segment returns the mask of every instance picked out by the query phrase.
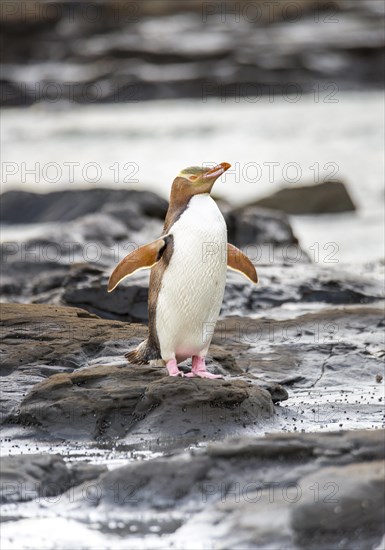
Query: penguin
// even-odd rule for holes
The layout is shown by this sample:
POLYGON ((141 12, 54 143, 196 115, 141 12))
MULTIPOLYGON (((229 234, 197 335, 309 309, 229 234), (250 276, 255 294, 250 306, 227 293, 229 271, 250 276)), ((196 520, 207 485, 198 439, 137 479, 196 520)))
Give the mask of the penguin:
POLYGON ((182 170, 173 181, 168 209, 160 238, 135 250, 122 259, 112 272, 108 284, 108 292, 113 291, 120 282, 139 270, 151 269, 150 275, 148 304, 149 330, 148 338, 135 349, 124 355, 131 364, 146 364, 161 360, 171 377, 181 376, 207 378, 223 378, 206 370, 205 360, 219 315, 224 295, 227 268, 240 272, 254 284, 258 282, 257 272, 250 259, 237 248, 227 242, 227 229, 225 221, 216 203, 210 195, 214 182, 232 166, 225 161, 213 168, 191 167, 182 170), (192 362, 191 372, 184 374, 177 365, 191 356, 192 362))

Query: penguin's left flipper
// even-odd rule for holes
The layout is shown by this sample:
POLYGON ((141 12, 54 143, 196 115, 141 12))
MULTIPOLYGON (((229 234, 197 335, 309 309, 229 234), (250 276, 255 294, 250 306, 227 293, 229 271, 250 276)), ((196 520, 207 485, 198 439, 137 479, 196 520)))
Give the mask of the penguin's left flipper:
POLYGON ((254 283, 258 283, 258 276, 255 268, 253 264, 249 258, 240 250, 235 246, 228 243, 227 246, 227 267, 242 274, 247 278, 254 283))
POLYGON ((149 269, 155 265, 160 260, 172 238, 171 235, 166 235, 146 245, 140 247, 129 254, 125 258, 121 260, 112 273, 109 279, 108 288, 108 292, 112 292, 122 280, 140 270, 145 269, 149 269))

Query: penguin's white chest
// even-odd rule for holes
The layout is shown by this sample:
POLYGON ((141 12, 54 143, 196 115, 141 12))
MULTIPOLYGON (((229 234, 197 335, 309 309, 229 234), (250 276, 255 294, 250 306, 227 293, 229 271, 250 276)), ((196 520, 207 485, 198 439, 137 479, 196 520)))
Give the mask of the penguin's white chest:
POLYGON ((191 199, 187 208, 170 230, 174 240, 173 254, 168 266, 163 275, 156 308, 156 326, 162 359, 167 361, 175 357, 180 361, 193 355, 205 355, 210 344, 215 324, 218 318, 224 293, 227 265, 227 233, 225 221, 216 204, 209 195, 197 195, 191 199))

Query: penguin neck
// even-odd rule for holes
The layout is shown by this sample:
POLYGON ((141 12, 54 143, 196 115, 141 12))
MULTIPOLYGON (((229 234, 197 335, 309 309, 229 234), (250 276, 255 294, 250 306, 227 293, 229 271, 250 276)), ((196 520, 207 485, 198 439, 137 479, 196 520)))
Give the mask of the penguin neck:
POLYGON ((206 197, 206 199, 211 199, 209 193, 194 194, 186 192, 182 192, 178 189, 172 189, 169 206, 166 216, 163 230, 163 234, 167 233, 174 224, 188 207, 190 202, 192 198, 197 196, 202 197, 206 197))
POLYGON ((177 197, 173 200, 174 199, 170 198, 170 202, 169 209, 175 210, 183 208, 182 209, 184 210, 189 207, 190 204, 193 199, 198 198, 198 200, 208 201, 207 200, 207 199, 212 200, 212 199, 209 193, 200 193, 198 194, 192 194, 188 196, 182 197, 177 197))

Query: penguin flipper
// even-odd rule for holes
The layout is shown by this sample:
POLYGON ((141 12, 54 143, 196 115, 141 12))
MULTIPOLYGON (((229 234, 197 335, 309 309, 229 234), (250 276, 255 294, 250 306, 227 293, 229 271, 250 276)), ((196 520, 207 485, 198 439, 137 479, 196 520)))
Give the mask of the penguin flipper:
POLYGON ((170 238, 170 235, 166 235, 146 245, 140 247, 129 254, 119 262, 110 276, 108 286, 108 292, 112 292, 122 280, 140 270, 145 269, 149 269, 155 265, 161 258, 166 248, 170 238))
POLYGON ((242 274, 252 282, 256 284, 258 281, 258 276, 255 268, 253 264, 249 258, 240 250, 232 244, 228 243, 227 246, 227 267, 242 274))

